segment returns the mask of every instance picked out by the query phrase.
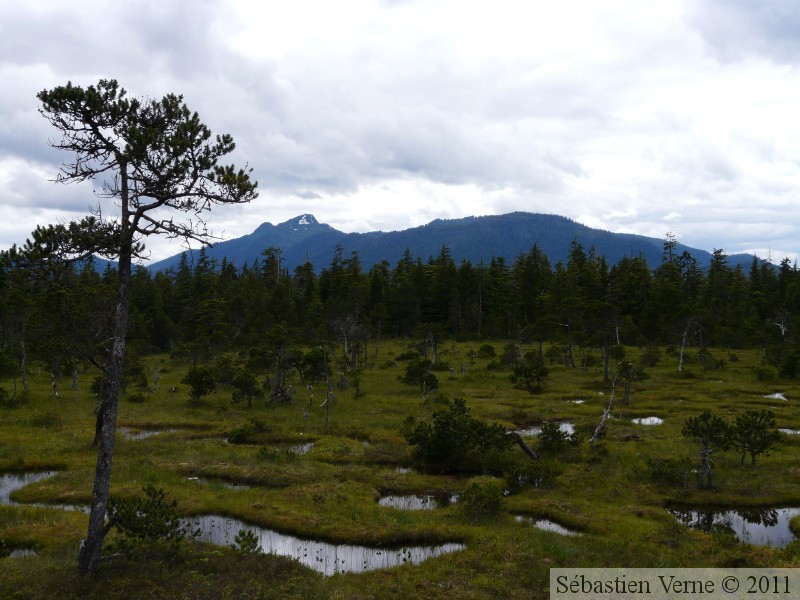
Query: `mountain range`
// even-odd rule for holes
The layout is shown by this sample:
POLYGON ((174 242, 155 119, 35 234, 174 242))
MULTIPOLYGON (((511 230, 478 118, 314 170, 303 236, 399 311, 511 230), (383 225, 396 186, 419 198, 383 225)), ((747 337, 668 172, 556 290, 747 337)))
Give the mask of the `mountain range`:
MULTIPOLYGON (((247 235, 205 247, 206 256, 221 262, 223 258, 241 268, 244 264, 252 265, 268 247, 280 248, 284 267, 291 270, 309 260, 317 271, 329 266, 339 245, 345 259, 356 251, 365 270, 385 259, 393 267, 408 248, 414 260, 418 257, 425 261, 438 255, 445 245, 457 264, 466 259, 474 264, 487 263, 494 257, 503 257, 509 265, 520 253, 527 253, 536 243, 554 265, 559 261, 566 262, 571 244, 576 239, 587 253, 591 247, 612 266, 623 258, 642 256, 652 268, 661 263, 664 239, 624 233, 614 233, 585 226, 562 216, 522 212, 502 215, 435 220, 423 226, 392 232, 345 233, 318 221, 312 214, 303 214, 277 225, 266 222, 247 235)), ((709 265, 711 252, 678 244, 677 252, 689 251, 702 266, 709 265)), ((180 253, 150 265, 151 272, 155 272, 178 267, 181 257, 180 253)), ((728 265, 750 267, 754 256, 747 254, 728 255, 728 265)), ((200 256, 200 251, 186 252, 190 266, 200 256)))

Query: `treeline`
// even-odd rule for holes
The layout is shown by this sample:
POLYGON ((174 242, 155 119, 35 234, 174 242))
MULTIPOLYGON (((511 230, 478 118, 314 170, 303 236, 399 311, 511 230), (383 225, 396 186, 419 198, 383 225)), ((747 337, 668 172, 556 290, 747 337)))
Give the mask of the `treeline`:
MULTIPOLYGON (((654 267, 641 258, 629 257, 610 267, 603 257, 573 241, 567 261, 553 265, 537 246, 509 263, 500 256, 481 264, 455 263, 447 246, 426 262, 407 251, 397 265, 382 262, 365 269, 355 252, 346 257, 340 247, 319 275, 309 262, 290 272, 283 266, 279 248, 267 248, 256 263, 239 268, 224 260, 220 264, 202 253, 192 267, 184 256, 178 268, 153 274, 140 265, 133 274, 128 344, 137 353, 183 352, 194 357, 262 346, 277 331, 295 343, 314 344, 332 340, 373 347, 385 338, 418 337, 434 344, 440 339, 510 339, 525 343, 554 343, 564 350, 560 359, 574 366, 587 349, 607 350, 614 345, 680 345, 764 348, 765 359, 792 377, 797 369, 793 344, 800 308, 800 272, 787 258, 778 267, 755 259, 749 270, 729 266, 724 251, 715 250, 709 267, 703 270, 689 253, 676 254, 677 242, 671 236, 665 242, 662 263, 654 267)), ((111 267, 99 273, 91 262, 78 268, 52 261, 34 268, 13 265, 4 255, 0 277, 0 344, 8 375, 33 358, 46 361, 55 372, 100 355, 108 343, 115 302, 116 273, 111 267)))

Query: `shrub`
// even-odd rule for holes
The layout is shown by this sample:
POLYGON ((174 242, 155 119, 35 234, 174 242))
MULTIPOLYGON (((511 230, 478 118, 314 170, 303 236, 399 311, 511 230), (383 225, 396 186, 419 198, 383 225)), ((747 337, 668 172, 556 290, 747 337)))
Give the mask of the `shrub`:
POLYGON ((11 409, 15 409, 20 407, 28 402, 29 394, 24 391, 15 395, 10 394, 5 388, 0 388, 0 408, 11 409))
POLYGON ((754 367, 753 372, 756 378, 760 382, 772 382, 776 379, 776 375, 775 371, 771 368, 767 367, 754 367))
POLYGON ((271 427, 261 419, 257 417, 250 417, 245 424, 231 431, 227 437, 228 442, 234 444, 241 444, 246 443, 252 434, 268 432, 271 432, 271 427))
POLYGON ((640 357, 639 361, 641 365, 649 367, 653 367, 657 365, 660 361, 661 357, 661 352, 655 347, 650 346, 645 348, 640 357))
POLYGON ((545 367, 543 357, 537 352, 529 351, 513 365, 513 371, 510 377, 510 381, 518 388, 525 388, 532 393, 540 392, 543 388, 545 378, 549 375, 549 370, 545 367))
POLYGON ((177 502, 167 500, 167 494, 161 489, 157 489, 150 484, 142 488, 146 498, 121 499, 113 497, 109 498, 108 511, 109 525, 117 530, 118 534, 114 541, 113 547, 122 551, 129 550, 139 546, 149 546, 160 542, 176 549, 187 538, 197 537, 199 530, 193 530, 191 526, 178 516, 176 510, 177 502))
POLYGON ((741 453, 741 463, 742 465, 748 452, 751 457, 751 464, 755 467, 757 455, 769 453, 781 436, 775 428, 775 417, 773 412, 768 410, 755 411, 751 410, 737 416, 731 430, 733 444, 741 453))
POLYGON ((479 349, 476 356, 483 359, 493 359, 496 355, 495 347, 490 344, 483 344, 479 349))
POLYGON ((199 404, 202 397, 212 393, 216 388, 216 384, 212 370, 208 366, 200 366, 192 367, 180 382, 190 386, 190 404, 195 405, 199 404))
POLYGON ((549 460, 529 461, 517 463, 505 471, 504 475, 506 486, 511 493, 515 493, 527 487, 547 487, 553 484, 558 475, 561 473, 561 469, 557 463, 549 460))
POLYGON ((260 546, 258 537, 252 530, 242 529, 235 535, 233 548, 245 554, 259 554, 263 552, 262 548, 260 546))
POLYGON ((670 486, 687 486, 688 474, 691 468, 691 461, 687 458, 676 458, 648 457, 645 462, 644 476, 655 484, 670 486))
POLYGON ((140 392, 135 392, 127 395, 127 400, 132 403, 144 403, 146 399, 145 395, 140 392))
POLYGON ((433 412, 432 422, 419 421, 413 417, 408 417, 403 426, 402 432, 407 441, 415 447, 413 454, 415 460, 426 465, 446 470, 464 470, 473 469, 485 460, 485 455, 492 451, 502 451, 510 447, 514 442, 501 425, 487 423, 471 416, 464 400, 456 398, 451 406, 433 412))
POLYGON ((498 479, 486 477, 481 477, 470 481, 459 499, 459 504, 465 516, 472 521, 494 516, 499 513, 503 495, 503 488, 498 479))
POLYGON ((539 439, 538 450, 543 453, 556 453, 562 450, 571 439, 568 433, 561 430, 559 423, 554 421, 543 423, 538 439, 539 439))
POLYGON ((297 457, 297 455, 289 449, 283 449, 265 446, 260 449, 258 455, 259 459, 269 461, 293 462, 297 457))

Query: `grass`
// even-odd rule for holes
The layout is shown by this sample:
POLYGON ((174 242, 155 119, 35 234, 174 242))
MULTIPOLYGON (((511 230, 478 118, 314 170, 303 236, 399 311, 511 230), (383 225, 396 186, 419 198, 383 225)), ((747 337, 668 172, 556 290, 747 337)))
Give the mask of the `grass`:
MULTIPOLYGON (((759 352, 737 351, 739 360, 705 373, 696 360, 686 365, 691 375, 678 375, 676 357, 665 356, 636 386, 629 406, 616 405, 602 442, 590 447, 588 441, 612 393, 600 370, 551 365, 544 393, 534 394, 512 388, 506 371, 486 370, 489 359, 469 359, 477 343, 451 343, 442 359, 453 365, 468 364, 467 373, 436 372, 443 396, 464 398, 473 415, 514 429, 553 420, 573 422, 583 441, 547 458, 560 472, 553 486, 526 488, 502 500, 500 515, 475 521, 467 519, 458 505, 429 511, 403 511, 377 506, 381 494, 462 492, 470 477, 397 470, 411 463, 411 451, 399 432, 406 416, 427 419, 442 404, 423 403, 418 390, 397 381, 406 364, 392 359, 407 349, 400 343, 384 343, 375 364, 362 374, 363 397, 353 398, 350 390, 339 391, 326 429, 322 391, 299 385, 293 402, 276 406, 231 404, 230 391, 222 389, 189 407, 187 389, 180 382, 189 366, 163 356, 144 360, 162 364, 158 389, 141 403, 121 401, 118 424, 139 431, 160 431, 147 439, 128 440, 118 433, 111 493, 122 496, 138 495, 147 483, 166 490, 184 515, 221 514, 297 536, 339 543, 386 546, 460 541, 468 549, 413 565, 374 572, 326 577, 279 557, 242 555, 231 549, 191 543, 178 553, 156 548, 147 554, 109 559, 96 578, 79 578, 74 567, 79 540, 86 534, 85 514, 20 505, 0 507, 0 539, 9 548, 36 548, 38 556, 0 560, 0 587, 24 598, 125 598, 129 597, 256 598, 499 597, 548 597, 548 570, 553 567, 788 566, 800 565, 800 541, 780 550, 744 545, 728 534, 703 534, 680 525, 664 508, 671 504, 721 506, 800 506, 800 436, 783 436, 780 446, 755 467, 741 466, 734 451, 715 455, 715 489, 705 490, 655 476, 669 472, 665 460, 694 462, 695 447, 679 433, 686 419, 708 409, 730 420, 745 410, 773 410, 779 428, 800 428, 800 384, 793 381, 758 382, 754 369, 760 365, 759 352), (550 519, 582 534, 570 538, 514 521, 516 513, 550 519), (237 445, 227 442, 227 436, 256 419, 268 426, 237 445), (313 441, 315 446, 305 455, 260 451, 264 447, 278 449, 313 441), (664 419, 662 426, 636 425, 630 419, 652 416, 664 419), (231 490, 222 483, 248 484, 248 489, 231 490), (783 392, 788 400, 765 398, 775 392, 783 392)), ((32 371, 30 403, 0 414, 0 472, 54 469, 60 474, 17 491, 16 502, 88 504, 97 452, 92 448, 94 399, 88 390, 93 373, 82 374, 77 390, 70 389, 68 377, 59 383, 60 398, 52 397, 48 373, 32 371)), ((509 465, 527 460, 517 447, 504 458, 509 465)))

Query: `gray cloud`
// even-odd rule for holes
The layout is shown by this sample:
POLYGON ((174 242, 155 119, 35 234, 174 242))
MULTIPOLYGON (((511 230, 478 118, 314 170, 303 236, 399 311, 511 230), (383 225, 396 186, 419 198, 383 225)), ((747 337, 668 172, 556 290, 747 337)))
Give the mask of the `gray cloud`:
MULTIPOLYGON (((236 0, 121 1, 108 3, 80 0, 69 3, 0 4, 0 75, 5 83, 0 107, 0 207, 22 217, 16 237, 23 240, 37 220, 83 214, 94 199, 89 188, 50 184, 63 157, 46 145, 55 133, 37 113, 36 92, 71 80, 83 86, 113 76, 134 94, 154 97, 179 92, 214 132, 231 132, 238 144, 231 161, 253 165, 262 197, 250 207, 229 207, 211 217, 228 236, 243 235, 263 220, 276 223, 307 211, 339 227, 399 229, 432 219, 523 210, 557 213, 608 229, 654 234, 676 231, 682 241, 706 248, 779 247, 794 254, 800 214, 796 182, 800 169, 800 126, 795 125, 800 14, 789 1, 710 0, 601 3, 579 0, 525 9, 519 3, 500 0, 490 11, 480 3, 365 0, 354 13, 319 2, 242 7, 236 0)), ((8 245, 15 232, 6 226, 0 244, 8 245)))
POLYGON ((800 12, 796 3, 792 0, 760 0, 756 2, 748 0, 703 0, 696 4, 691 21, 721 60, 743 60, 754 55, 780 63, 797 64, 800 60, 800 12))

